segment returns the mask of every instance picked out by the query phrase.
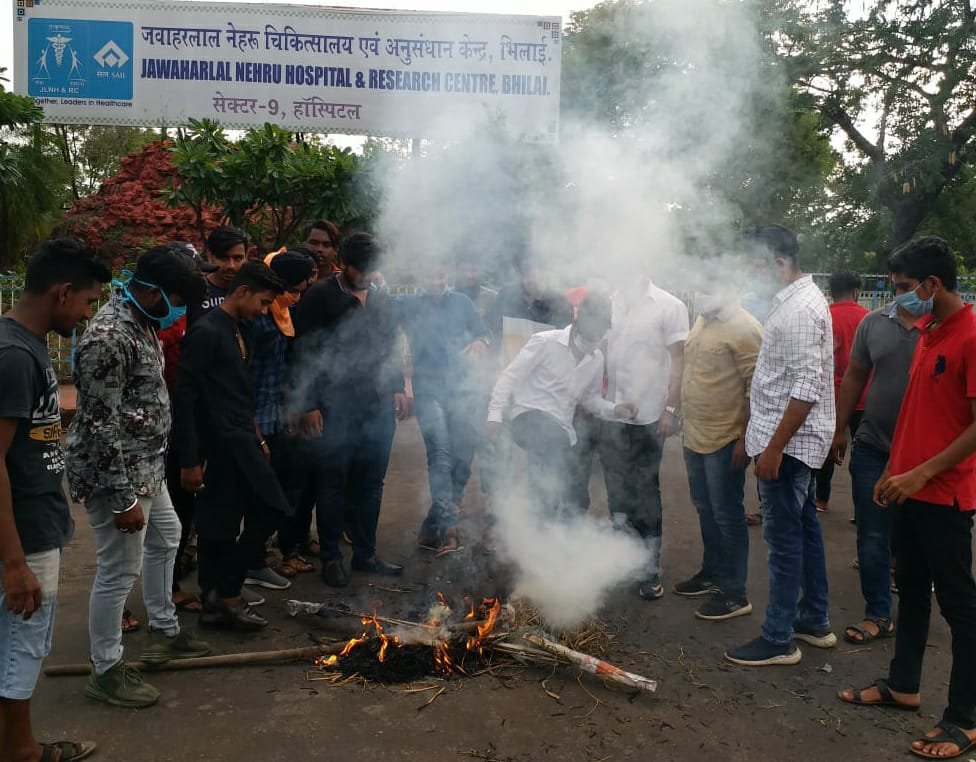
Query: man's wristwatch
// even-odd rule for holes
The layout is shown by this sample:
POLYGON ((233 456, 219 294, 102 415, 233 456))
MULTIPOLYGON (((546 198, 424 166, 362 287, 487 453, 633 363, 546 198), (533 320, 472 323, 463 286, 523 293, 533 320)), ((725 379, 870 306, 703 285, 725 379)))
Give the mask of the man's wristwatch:
POLYGON ((678 409, 674 406, 669 405, 665 407, 665 411, 673 417, 678 417, 679 413, 678 409))

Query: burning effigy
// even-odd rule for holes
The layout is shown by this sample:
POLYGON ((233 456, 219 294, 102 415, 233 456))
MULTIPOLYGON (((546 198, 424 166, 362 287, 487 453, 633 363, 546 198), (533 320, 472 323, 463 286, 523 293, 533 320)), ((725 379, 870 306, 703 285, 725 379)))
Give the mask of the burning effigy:
POLYGON ((333 621, 357 617, 362 626, 362 633, 349 639, 334 653, 318 656, 314 663, 318 669, 379 683, 404 683, 431 677, 462 677, 471 675, 500 660, 543 666, 573 665, 583 671, 630 690, 656 692, 657 681, 619 668, 600 658, 577 650, 535 624, 528 626, 517 615, 516 607, 495 597, 484 598, 477 604, 466 598, 464 609, 451 606, 440 592, 420 622, 352 611, 343 605, 287 600, 286 607, 290 615, 309 614, 333 621))

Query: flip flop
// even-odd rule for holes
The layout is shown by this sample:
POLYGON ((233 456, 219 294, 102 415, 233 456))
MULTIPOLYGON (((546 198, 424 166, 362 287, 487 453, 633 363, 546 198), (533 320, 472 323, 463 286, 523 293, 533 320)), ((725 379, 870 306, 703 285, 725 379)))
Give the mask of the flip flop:
POLYGON ((447 546, 436 549, 435 558, 440 558, 450 554, 457 553, 463 550, 464 546, 460 544, 447 546))
POLYGON ((867 701, 862 698, 863 690, 851 689, 852 693, 852 699, 845 698, 842 692, 838 692, 838 698, 845 703, 859 706, 880 707, 892 708, 904 711, 918 712, 920 709, 920 705, 911 705, 900 702, 895 699, 886 680, 882 679, 877 679, 871 687, 875 687, 879 690, 880 697, 880 701, 867 701))
POLYGON ((972 739, 959 727, 941 720, 936 726, 943 731, 934 737, 921 737, 915 740, 926 744, 933 744, 950 743, 956 745, 959 750, 954 754, 947 755, 932 753, 910 746, 909 751, 919 757, 930 759, 951 759, 964 755, 976 746, 976 740, 972 739))
POLYGON ((56 741, 52 743, 42 744, 42 754, 39 762, 72 762, 84 759, 93 754, 97 747, 95 743, 89 742, 56 741))
POLYGON ((442 544, 437 549, 435 558, 439 558, 451 554, 459 552, 463 549, 460 534, 455 526, 445 530, 442 534, 442 544))
POLYGON ((139 631, 141 627, 141 622, 132 616, 132 612, 128 609, 124 609, 121 624, 121 630, 123 634, 133 633, 139 631))
POLYGON ((203 609, 201 599, 195 595, 190 595, 178 602, 174 602, 177 612, 194 613, 200 613, 203 609))

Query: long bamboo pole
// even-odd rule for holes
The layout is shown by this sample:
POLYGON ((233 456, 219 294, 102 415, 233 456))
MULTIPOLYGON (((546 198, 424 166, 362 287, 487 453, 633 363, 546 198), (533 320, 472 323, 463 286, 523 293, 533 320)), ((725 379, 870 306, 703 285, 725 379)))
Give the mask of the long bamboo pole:
POLYGON ((601 659, 576 651, 551 640, 546 636, 533 633, 526 633, 525 639, 542 649, 556 655, 560 656, 577 665, 583 670, 621 685, 639 690, 650 692, 656 692, 658 685, 657 681, 640 675, 623 670, 601 659))
MULTIPOLYGON (((298 648, 227 654, 185 659, 172 660, 163 664, 147 664, 141 661, 129 662, 130 666, 142 671, 173 671, 208 668, 274 664, 309 659, 322 655, 339 654, 345 643, 308 646, 298 648)), ((91 664, 65 664, 45 667, 44 674, 51 677, 72 676, 86 676, 90 674, 91 664)))

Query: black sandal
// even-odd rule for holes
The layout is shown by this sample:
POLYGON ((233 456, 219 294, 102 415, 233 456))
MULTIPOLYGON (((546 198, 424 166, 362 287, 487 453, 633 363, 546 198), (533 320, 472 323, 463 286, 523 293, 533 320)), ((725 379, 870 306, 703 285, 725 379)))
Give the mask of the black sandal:
POLYGON ((863 621, 874 623, 878 629, 878 633, 874 634, 858 625, 852 625, 845 628, 843 637, 846 642, 856 645, 861 645, 878 639, 882 639, 892 637, 895 632, 894 624, 890 618, 878 618, 866 617, 863 621), (857 633, 860 637, 858 637, 848 634, 851 632, 857 633))
POLYGON ((917 756, 928 759, 951 759, 964 755, 976 746, 976 740, 971 739, 960 727, 941 720, 936 726, 943 732, 934 737, 921 737, 916 740, 925 744, 935 744, 950 743, 956 745, 959 750, 954 754, 945 755, 932 753, 910 746, 909 750, 917 756))
POLYGON ((81 742, 59 741, 42 745, 42 754, 39 762, 73 762, 84 759, 93 754, 97 747, 94 742, 81 742))
POLYGON ((838 693, 838 698, 845 703, 861 706, 894 708, 898 710, 916 712, 920 709, 920 705, 913 705, 902 703, 895 699, 886 680, 882 679, 877 679, 871 687, 875 687, 879 690, 880 697, 880 701, 865 701, 862 697, 863 690, 851 689, 853 696, 849 699, 844 697, 843 692, 838 693))

